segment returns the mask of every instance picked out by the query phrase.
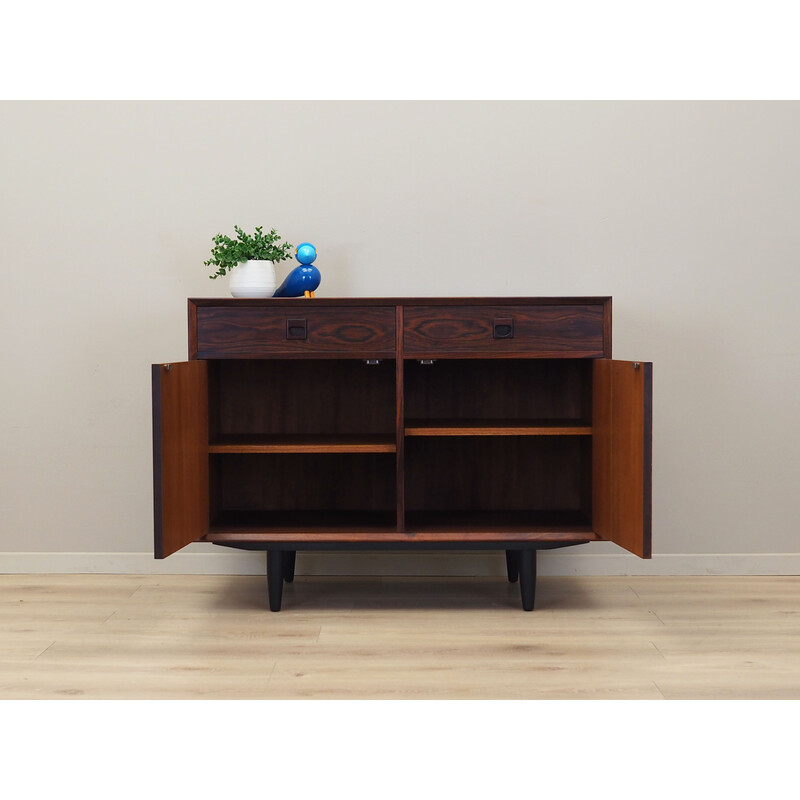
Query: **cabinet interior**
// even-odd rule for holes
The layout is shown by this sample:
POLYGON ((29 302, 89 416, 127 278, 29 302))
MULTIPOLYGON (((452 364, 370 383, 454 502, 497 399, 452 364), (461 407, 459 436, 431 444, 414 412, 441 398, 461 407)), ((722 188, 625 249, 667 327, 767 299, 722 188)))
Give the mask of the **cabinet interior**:
POLYGON ((212 454, 210 464, 212 526, 240 525, 249 529, 268 528, 315 530, 336 529, 357 530, 365 526, 379 530, 396 530, 396 473, 394 455, 381 453, 249 453, 245 454, 212 454))
POLYGON ((210 510, 211 530, 338 532, 342 531, 517 531, 542 526, 587 530, 591 527, 592 414, 592 364, 588 359, 438 359, 429 364, 410 359, 403 363, 402 416, 399 420, 396 362, 387 358, 374 365, 362 359, 231 359, 208 361, 210 510))
POLYGON ((583 359, 473 359, 467 360, 436 360, 431 364, 408 360, 404 366, 406 431, 405 456, 405 496, 406 524, 412 528, 443 530, 451 526, 493 529, 514 529, 546 524, 591 524, 591 364, 583 359))
POLYGON ((591 412, 591 362, 584 359, 436 359, 432 364, 408 359, 404 364, 405 415, 408 424, 413 421, 505 421, 534 423, 539 420, 552 423, 561 419, 590 426, 591 412))
POLYGON ((405 501, 407 522, 412 525, 441 525, 454 513, 462 525, 471 517, 473 525, 494 527, 502 518, 507 524, 543 524, 546 520, 589 524, 591 520, 591 450, 589 437, 549 436, 455 436, 414 438, 406 441, 405 464, 405 501))
POLYGON ((382 360, 375 364, 368 364, 363 360, 344 359, 340 360, 312 359, 287 360, 232 359, 209 361, 210 435, 212 442, 227 437, 357 435, 395 436, 395 360, 382 360))

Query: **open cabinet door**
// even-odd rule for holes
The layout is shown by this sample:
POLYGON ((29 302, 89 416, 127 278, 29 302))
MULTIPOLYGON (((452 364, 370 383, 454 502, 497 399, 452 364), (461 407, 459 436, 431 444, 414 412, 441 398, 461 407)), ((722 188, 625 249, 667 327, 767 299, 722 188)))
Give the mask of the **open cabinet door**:
POLYGON ((593 529, 598 535, 643 558, 651 558, 652 389, 652 363, 597 359, 593 363, 593 529))
POLYGON ((155 558, 164 558, 209 532, 208 406, 207 365, 205 361, 186 362, 152 366, 154 485, 155 558))

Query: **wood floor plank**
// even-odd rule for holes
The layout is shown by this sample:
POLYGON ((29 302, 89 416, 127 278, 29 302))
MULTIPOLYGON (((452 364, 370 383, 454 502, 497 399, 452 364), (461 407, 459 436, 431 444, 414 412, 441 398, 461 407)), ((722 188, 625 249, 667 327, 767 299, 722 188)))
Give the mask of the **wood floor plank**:
POLYGON ((657 687, 649 681, 629 677, 625 679, 613 672, 586 678, 554 679, 544 670, 499 671, 489 668, 450 669, 404 666, 401 680, 397 672, 368 666, 361 669, 356 683, 350 669, 282 668, 279 662, 270 681, 270 696, 277 698, 382 699, 565 699, 573 698, 664 699, 657 687))
POLYGON ((3 636, 2 647, 3 657, 12 661, 19 660, 31 660, 37 658, 53 645, 54 641, 44 641, 36 638, 32 639, 25 637, 14 636, 10 634, 3 636))
POLYGON ((491 699, 800 699, 800 577, 641 576, 540 578, 534 613, 520 611, 518 585, 494 578, 305 578, 285 586, 283 611, 270 613, 264 576, 216 576, 0 575, 0 699, 364 698, 413 699, 458 698, 491 699))

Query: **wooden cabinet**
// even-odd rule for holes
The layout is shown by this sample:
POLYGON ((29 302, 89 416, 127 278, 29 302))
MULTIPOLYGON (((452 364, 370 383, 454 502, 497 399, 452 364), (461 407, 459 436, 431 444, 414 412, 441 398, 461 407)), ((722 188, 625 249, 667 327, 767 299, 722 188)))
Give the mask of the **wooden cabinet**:
POLYGON ((293 579, 296 550, 492 549, 505 552, 509 581, 519 580, 524 610, 533 608, 537 551, 607 539, 646 559, 651 555, 651 363, 611 360, 611 298, 567 298, 189 299, 189 362, 153 365, 155 556, 160 559, 195 541, 266 552, 270 608, 280 610, 283 583, 293 579))

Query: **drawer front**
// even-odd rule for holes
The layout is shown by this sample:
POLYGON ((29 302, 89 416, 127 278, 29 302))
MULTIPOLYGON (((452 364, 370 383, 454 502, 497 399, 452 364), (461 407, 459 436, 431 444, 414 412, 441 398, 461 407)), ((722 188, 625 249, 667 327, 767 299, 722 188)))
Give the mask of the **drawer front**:
POLYGON ((308 307, 294 305, 286 308, 243 307, 239 308, 206 306, 197 308, 197 357, 203 359, 215 358, 312 357, 357 357, 378 356, 390 358, 395 356, 395 309, 391 307, 378 308, 374 307, 314 308, 312 300, 308 300, 308 307))
POLYGON ((454 306, 442 307, 408 306, 404 312, 404 352, 409 357, 465 357, 476 354, 485 357, 602 357, 604 353, 603 306, 599 304, 580 305, 499 306, 454 306))

